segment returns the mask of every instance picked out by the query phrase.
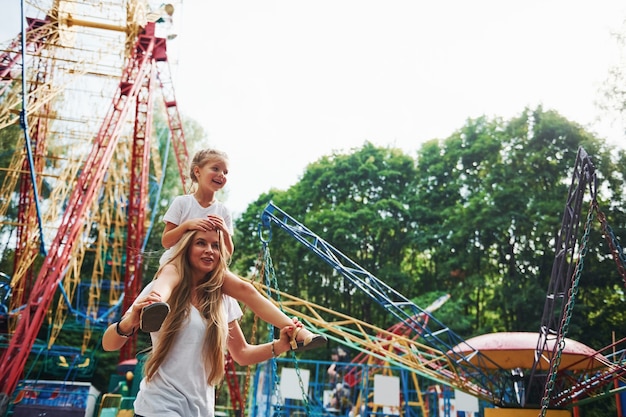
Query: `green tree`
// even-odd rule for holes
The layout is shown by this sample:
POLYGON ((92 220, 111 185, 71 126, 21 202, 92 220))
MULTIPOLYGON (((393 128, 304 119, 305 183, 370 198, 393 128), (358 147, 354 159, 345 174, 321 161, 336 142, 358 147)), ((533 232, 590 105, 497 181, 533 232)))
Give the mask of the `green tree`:
MULTIPOLYGON (((417 234, 415 240, 433 261, 431 282, 442 282, 443 288, 466 303, 465 313, 473 319, 471 334, 508 330, 537 331, 554 257, 554 242, 560 226, 577 151, 581 146, 597 157, 597 165, 604 178, 610 177, 612 164, 605 145, 582 128, 552 111, 545 111, 540 107, 534 110, 527 109, 519 116, 507 122, 482 118, 472 120, 446 140, 428 142, 419 150, 416 204, 417 234)), ((617 180, 613 178, 611 183, 616 187, 617 180)))
MULTIPOLYGON (((609 224, 623 213, 624 157, 578 125, 551 111, 540 108, 525 110, 517 117, 507 121, 483 117, 469 121, 447 139, 425 142, 418 151, 416 161, 396 149, 379 148, 369 143, 347 154, 334 153, 310 164, 299 182, 286 191, 274 190, 260 196, 236 222, 237 249, 233 266, 241 275, 249 274, 258 258, 260 214, 270 200, 357 263, 409 298, 444 292, 451 292, 450 309, 463 312, 447 325, 466 337, 494 331, 537 331, 553 264, 555 239, 559 231, 578 148, 583 147, 593 156, 602 184, 600 196, 610 202, 605 208, 609 224)), ((389 314, 376 310, 370 300, 320 259, 286 233, 274 226, 270 245, 278 280, 284 291, 384 327, 391 324, 389 314)), ((613 283, 590 278, 581 285, 580 303, 581 315, 572 320, 571 335, 593 334, 585 312, 608 300, 615 300, 613 283)), ((600 265, 588 267, 590 274, 606 275, 614 265, 599 232, 594 232, 593 256, 601 260, 600 265)), ((597 315, 604 318, 620 308, 612 302, 597 315)), ((618 240, 623 234, 623 220, 619 220, 615 234, 618 240)), ((616 327, 620 315, 607 322, 616 327)))
MULTIPOLYGON (((259 213, 271 199, 278 206, 361 266, 401 293, 412 296, 414 278, 402 270, 406 251, 410 248, 410 231, 412 220, 409 216, 409 197, 415 173, 414 160, 397 149, 376 147, 369 142, 349 154, 334 153, 309 165, 300 181, 286 192, 273 191, 260 197, 240 218, 236 228, 240 233, 237 238, 238 251, 258 244, 259 213)), ((273 227, 271 246, 273 260, 278 279, 284 291, 370 322, 389 325, 391 319, 385 311, 375 310, 372 302, 322 260, 277 227, 273 227)), ((251 268, 251 258, 242 259, 238 256, 234 266, 243 272, 251 268)))

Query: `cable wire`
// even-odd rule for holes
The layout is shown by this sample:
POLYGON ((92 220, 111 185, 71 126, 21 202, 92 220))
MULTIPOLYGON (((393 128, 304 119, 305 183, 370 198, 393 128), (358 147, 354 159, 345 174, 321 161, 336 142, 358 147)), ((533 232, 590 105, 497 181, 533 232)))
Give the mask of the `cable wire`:
POLYGON ((44 238, 41 213, 39 201, 39 194, 36 179, 35 167, 33 158, 31 141, 29 136, 26 110, 27 108, 26 71, 25 55, 26 53, 26 34, 25 25, 24 0, 21 0, 21 47, 22 69, 22 108, 20 112, 20 125, 24 133, 26 150, 29 164, 30 176, 33 189, 33 197, 36 209, 40 239, 40 253, 47 257, 44 238))

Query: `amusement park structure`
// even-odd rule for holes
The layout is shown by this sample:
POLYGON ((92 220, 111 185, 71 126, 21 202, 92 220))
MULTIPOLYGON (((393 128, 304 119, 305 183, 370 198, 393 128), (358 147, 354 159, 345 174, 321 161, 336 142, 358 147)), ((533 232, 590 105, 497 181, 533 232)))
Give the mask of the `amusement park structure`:
POLYGON ((581 147, 578 152, 556 249, 556 253, 539 332, 535 334, 513 333, 485 335, 468 340, 464 340, 418 306, 353 261, 272 203, 268 204, 261 217, 264 227, 277 226, 304 245, 397 319, 399 324, 386 331, 379 329, 373 335, 368 324, 346 320, 330 310, 292 299, 283 294, 291 302, 283 302, 283 308, 319 329, 325 329, 334 340, 395 365, 406 368, 431 380, 480 398, 497 407, 527 409, 539 409, 542 416, 550 409, 573 407, 581 399, 602 398, 613 388, 613 383, 624 376, 623 353, 610 360, 601 353, 624 343, 623 339, 599 351, 565 338, 583 266, 588 234, 594 215, 598 217, 604 231, 604 235, 622 278, 626 281, 624 254, 598 205, 596 172, 590 157, 581 147), (578 237, 583 198, 588 189, 592 195, 582 241, 578 237), (293 305, 306 305, 307 314, 303 314, 293 305), (343 329, 348 321, 355 327, 349 330, 343 329))
MULTIPOLYGON (((41 18, 27 17, 22 33, 0 53, 0 129, 21 126, 22 132, 1 188, 0 220, 15 206, 18 222, 9 226, 16 231, 9 240, 14 243, 14 270, 4 297, 7 339, 2 339, 0 366, 0 416, 23 376, 28 357, 38 349, 52 351, 74 298, 86 298, 81 349, 55 356, 87 368, 94 366, 89 354, 92 331, 109 323, 138 293, 142 279, 142 244, 145 239, 150 175, 160 176, 160 154, 151 129, 155 95, 160 92, 183 188, 187 189, 186 171, 188 155, 167 56, 167 37, 158 33, 159 24, 172 10, 149 13, 146 2, 129 0, 106 6, 83 2, 54 0, 41 18), (52 324, 46 346, 40 347, 37 338, 46 319, 52 324), (87 248, 95 253, 92 264, 84 265, 87 248), (81 275, 92 277, 85 290, 81 285, 81 275)), ((431 308, 423 309, 353 261, 275 205, 270 202, 262 214, 262 226, 269 231, 275 225, 308 248, 392 316, 397 323, 386 330, 286 294, 268 282, 260 287, 287 312, 325 333, 331 339, 359 352, 349 379, 364 379, 360 365, 368 358, 471 395, 497 407, 546 410, 573 407, 580 399, 604 397, 614 382, 624 376, 624 358, 610 356, 566 340, 587 243, 578 239, 584 195, 590 190, 591 202, 585 229, 589 228, 593 214, 600 220, 611 252, 626 283, 625 258, 596 201, 597 179, 591 158, 580 148, 576 161, 538 334, 491 335, 465 340, 435 318, 431 308), (493 348, 504 335, 524 346, 523 359, 511 364, 511 347, 493 348)), ((231 361, 227 361, 226 379, 234 409, 243 410, 244 406, 231 361)), ((135 338, 120 352, 120 361, 135 357, 135 338)), ((268 240, 262 242, 266 252, 266 266, 271 265, 268 240)))
MULTIPOLYGON (((57 291, 62 288, 54 329, 59 332, 78 285, 87 240, 97 251, 88 297, 89 305, 83 338, 89 340, 92 327, 109 322, 111 310, 101 311, 98 307, 123 300, 126 308, 141 287, 142 244, 146 231, 145 211, 148 201, 148 178, 154 151, 152 126, 155 91, 160 91, 184 188, 187 151, 171 78, 165 38, 157 36, 156 29, 161 13, 151 19, 141 1, 131 1, 110 7, 104 15, 97 5, 81 2, 54 1, 44 18, 28 18, 20 36, 5 49, 0 57, 1 129, 17 122, 19 80, 25 86, 19 120, 24 133, 24 141, 19 141, 2 187, 2 218, 7 211, 15 185, 19 184, 18 220, 15 237, 14 272, 11 278, 11 301, 7 316, 9 339, 0 359, 0 390, 4 404, 17 385, 57 291), (99 300, 107 255, 117 262, 117 282, 111 282, 110 300, 99 300), (41 208, 38 191, 44 186, 49 190, 51 206, 41 208), (36 274, 34 261, 41 254, 43 263, 36 274), (52 238, 47 249, 46 238, 52 238), (51 152, 57 159, 50 161, 51 152), (123 279, 118 273, 125 270, 123 279)), ((134 356, 136 347, 134 338, 121 353, 122 359, 134 356)))

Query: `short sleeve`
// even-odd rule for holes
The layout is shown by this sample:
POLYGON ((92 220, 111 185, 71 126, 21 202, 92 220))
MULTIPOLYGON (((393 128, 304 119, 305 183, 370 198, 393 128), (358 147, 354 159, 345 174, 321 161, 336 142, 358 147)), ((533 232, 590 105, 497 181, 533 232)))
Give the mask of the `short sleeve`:
POLYGON ((240 306, 237 301, 237 300, 227 295, 224 295, 224 302, 226 310, 227 318, 227 322, 229 323, 233 321, 238 320, 243 316, 243 313, 240 306))
POLYGON ((163 218, 163 222, 168 222, 177 225, 179 225, 183 216, 183 207, 184 203, 183 196, 176 196, 167 210, 163 218))

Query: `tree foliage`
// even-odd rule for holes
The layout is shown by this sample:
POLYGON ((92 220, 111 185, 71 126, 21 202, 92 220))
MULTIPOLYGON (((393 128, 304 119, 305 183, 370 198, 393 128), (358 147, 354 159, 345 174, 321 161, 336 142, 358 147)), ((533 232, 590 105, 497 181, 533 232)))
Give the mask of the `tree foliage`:
MULTIPOLYGON (((410 299, 432 299, 434 294, 451 293, 451 300, 436 314, 453 319, 444 323, 465 337, 497 331, 538 331, 553 263, 556 238, 559 232, 578 150, 581 146, 591 155, 600 178, 602 206, 618 240, 624 233, 624 156, 584 129, 555 112, 529 108, 510 120, 482 118, 469 120, 448 138, 424 143, 414 158, 397 149, 377 147, 367 141, 361 148, 322 157, 308 166, 299 182, 285 191, 273 190, 260 196, 237 221, 237 248, 233 268, 244 274, 253 267, 259 247, 259 217, 266 204, 271 201, 357 263, 410 299)), ((276 228, 272 233, 270 246, 276 274, 282 290, 313 302, 384 327, 393 324, 393 318, 292 237, 276 228)), ((583 313, 572 320, 569 336, 579 340, 606 344, 611 328, 624 332, 620 307, 623 292, 615 290, 621 283, 596 221, 591 237, 590 261, 581 281, 578 308, 583 313)))

